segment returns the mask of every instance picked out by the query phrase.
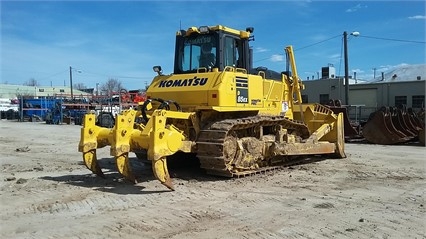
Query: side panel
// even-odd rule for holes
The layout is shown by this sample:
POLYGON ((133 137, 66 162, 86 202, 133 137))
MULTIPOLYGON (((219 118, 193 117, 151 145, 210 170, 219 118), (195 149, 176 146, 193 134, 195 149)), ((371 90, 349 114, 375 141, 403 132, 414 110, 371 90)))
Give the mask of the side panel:
POLYGON ((149 87, 147 91, 147 96, 151 98, 160 98, 164 100, 173 100, 177 102, 182 106, 189 106, 193 105, 198 106, 208 106, 208 92, 216 82, 216 80, 219 76, 219 73, 215 72, 216 73, 203 73, 191 74, 173 75, 157 76, 153 81, 149 87))
POLYGON ((263 88, 264 94, 263 96, 265 100, 264 105, 265 108, 262 111, 262 113, 274 114, 278 115, 279 114, 285 114, 285 116, 291 119, 293 118, 292 110, 291 109, 292 105, 292 101, 290 89, 286 82, 286 78, 281 81, 264 79, 263 84, 263 88))
POLYGON ((263 79, 257 76, 245 74, 236 74, 236 92, 234 97, 238 107, 247 107, 249 108, 256 107, 254 108, 263 107, 263 100, 264 102, 263 93, 264 95, 263 88, 263 79))
POLYGON ((246 74, 235 72, 223 72, 217 79, 217 83, 213 85, 208 94, 210 106, 231 107, 237 107, 237 111, 246 108, 259 108, 263 107, 263 86, 262 88, 263 81, 261 77, 246 74), (212 97, 216 94, 217 98, 212 97))
MULTIPOLYGON (((160 98, 164 100, 174 100, 184 109, 210 109, 220 111, 233 111, 256 110, 262 113, 267 114, 278 115, 283 113, 284 98, 289 98, 289 90, 285 83, 280 81, 264 79, 260 76, 231 71, 214 72, 161 76, 156 77, 150 86, 147 91, 147 96, 151 98, 160 98)), ((287 110, 287 114, 292 112, 287 110)), ((289 102, 288 106, 292 105, 289 102)))

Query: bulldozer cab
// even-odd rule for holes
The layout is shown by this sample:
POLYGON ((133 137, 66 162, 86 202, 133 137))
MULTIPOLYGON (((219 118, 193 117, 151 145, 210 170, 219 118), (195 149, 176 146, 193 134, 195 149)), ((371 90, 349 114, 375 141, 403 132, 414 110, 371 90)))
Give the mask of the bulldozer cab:
POLYGON ((230 66, 239 68, 243 68, 249 71, 249 50, 248 41, 250 32, 239 31, 224 27, 219 25, 220 26, 208 27, 204 26, 199 28, 193 27, 188 29, 187 31, 183 30, 178 31, 176 37, 175 59, 174 70, 174 74, 181 74, 194 73, 203 69, 210 71, 214 69, 217 71, 223 71, 226 66, 230 66))
POLYGON ((151 111, 160 107, 164 99, 171 100, 180 104, 182 111, 188 111, 211 110, 219 112, 236 112, 244 110, 251 114, 259 113, 279 115, 285 114, 288 118, 294 118, 292 109, 295 101, 301 104, 300 88, 303 88, 297 75, 292 48, 286 47, 288 65, 292 67, 284 72, 277 72, 264 67, 252 67, 252 50, 249 44, 253 39, 253 28, 249 27, 244 30, 237 30, 220 25, 212 26, 191 27, 186 30, 179 30, 176 35, 174 70, 172 75, 162 75, 159 71, 147 91, 147 96, 152 99, 161 99, 157 102, 152 101, 153 106, 151 111))

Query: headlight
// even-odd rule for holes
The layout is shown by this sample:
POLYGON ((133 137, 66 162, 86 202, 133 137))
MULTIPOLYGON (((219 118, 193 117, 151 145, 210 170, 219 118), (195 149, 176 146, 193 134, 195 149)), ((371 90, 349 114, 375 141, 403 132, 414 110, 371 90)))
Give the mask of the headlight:
POLYGON ((200 26, 199 28, 199 32, 202 33, 208 33, 209 31, 209 30, 208 26, 200 26))
POLYGON ((161 72, 162 68, 161 70, 161 66, 154 66, 153 68, 154 72, 158 72, 157 73, 161 72))

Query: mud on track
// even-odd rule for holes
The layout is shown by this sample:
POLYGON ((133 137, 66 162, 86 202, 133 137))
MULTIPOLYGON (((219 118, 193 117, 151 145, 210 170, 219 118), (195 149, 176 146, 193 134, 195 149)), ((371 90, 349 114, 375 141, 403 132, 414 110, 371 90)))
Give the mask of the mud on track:
POLYGON ((108 148, 100 149, 97 154, 101 165, 108 179, 96 178, 83 165, 77 147, 80 135, 80 126, 70 125, 48 125, 41 123, 1 121, 0 126, 1 166, 0 185, 1 213, 0 238, 251 238, 426 238, 425 182, 426 148, 415 145, 388 146, 361 144, 346 144, 348 158, 341 160, 321 158, 312 158, 308 164, 298 164, 281 170, 239 179, 226 179, 205 175, 203 171, 190 164, 170 169, 176 191, 170 192, 154 179, 150 168, 139 161, 131 154, 134 171, 141 182, 134 186, 122 181, 115 168, 114 160, 110 157, 108 148))

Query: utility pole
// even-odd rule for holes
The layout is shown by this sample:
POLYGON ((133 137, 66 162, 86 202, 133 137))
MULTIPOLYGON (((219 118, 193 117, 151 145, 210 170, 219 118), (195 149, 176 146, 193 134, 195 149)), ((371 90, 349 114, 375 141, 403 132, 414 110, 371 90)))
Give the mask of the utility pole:
POLYGON ((348 61, 348 57, 347 40, 347 35, 348 35, 346 31, 345 30, 343 34, 344 40, 344 58, 345 76, 345 105, 349 105, 349 78, 348 61))
POLYGON ((73 100, 73 90, 72 75, 72 68, 70 65, 69 69, 70 73, 70 83, 71 97, 73 100))
POLYGON ((375 79, 376 75, 376 69, 378 68, 374 67, 373 70, 373 79, 375 79))

